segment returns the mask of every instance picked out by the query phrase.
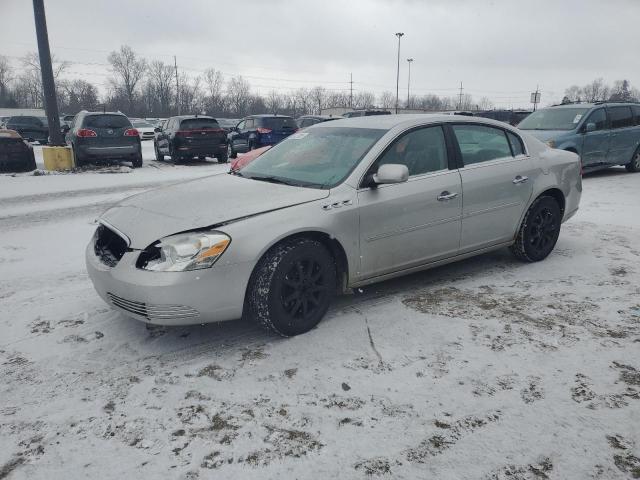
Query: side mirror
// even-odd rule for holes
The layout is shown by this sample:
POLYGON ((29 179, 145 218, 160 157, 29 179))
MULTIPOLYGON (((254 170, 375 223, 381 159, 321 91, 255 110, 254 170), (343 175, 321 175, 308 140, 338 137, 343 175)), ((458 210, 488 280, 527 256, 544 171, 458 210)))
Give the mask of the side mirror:
POLYGON ((373 175, 373 181, 377 184, 394 184, 406 182, 409 177, 409 172, 406 165, 398 164, 385 164, 380 166, 376 174, 373 175))
POLYGON ((592 122, 588 122, 585 127, 585 131, 586 133, 595 131, 596 129, 596 124, 592 122))
POLYGON ((162 128, 160 127, 155 127, 154 130, 155 133, 160 133, 162 130, 162 128))

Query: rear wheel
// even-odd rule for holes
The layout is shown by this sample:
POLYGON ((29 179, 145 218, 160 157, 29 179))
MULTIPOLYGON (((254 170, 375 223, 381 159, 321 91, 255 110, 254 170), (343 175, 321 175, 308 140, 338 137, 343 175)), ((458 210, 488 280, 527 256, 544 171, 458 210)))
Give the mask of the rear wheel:
POLYGON ((513 254, 522 261, 531 262, 539 261, 545 259, 551 252, 555 246, 559 236, 562 218, 562 213, 557 201, 552 196, 541 196, 535 200, 525 215, 517 235, 515 243, 510 248, 513 254))
POLYGON ((204 156, 198 156, 198 158, 201 162, 202 161, 206 160, 206 157, 204 156))
POLYGON ((132 167, 135 168, 141 168, 143 165, 143 160, 141 152, 139 155, 132 160, 132 167))
POLYGON ((173 163, 177 163, 181 161, 182 158, 175 152, 174 148, 170 145, 169 148, 169 155, 173 163))
POLYGON ((75 146, 72 145, 72 149, 74 164, 75 168, 82 168, 86 163, 85 161, 76 150, 75 146))
POLYGON ((163 161, 164 159, 164 155, 159 152, 158 145, 154 143, 155 156, 157 161, 163 161))
POLYGON ((234 150, 232 144, 229 144, 228 149, 228 158, 232 158, 233 159, 237 158, 237 154, 234 150))
POLYGON ((625 165, 626 170, 629 172, 639 172, 640 170, 640 150, 636 151, 632 159, 629 163, 625 165))
POLYGON ((228 153, 229 152, 225 151, 217 154, 216 158, 219 164, 220 163, 227 163, 228 161, 228 153))
POLYGON ((334 259, 326 248, 319 241, 303 238, 283 242, 268 251, 257 264, 248 286, 246 304, 249 315, 264 327, 283 336, 292 336, 304 333, 316 326, 326 313, 336 292, 336 268, 334 259))

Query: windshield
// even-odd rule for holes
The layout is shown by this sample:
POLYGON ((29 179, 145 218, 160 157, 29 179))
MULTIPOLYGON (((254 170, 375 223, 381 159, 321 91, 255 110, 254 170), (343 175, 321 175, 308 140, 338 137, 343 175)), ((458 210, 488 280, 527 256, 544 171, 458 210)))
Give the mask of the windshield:
POLYGON ((132 122, 134 127, 145 128, 153 128, 153 127, 149 122, 141 120, 136 120, 132 122))
POLYGON ((273 130, 288 129, 297 129, 297 124, 293 118, 285 117, 270 117, 262 118, 258 124, 262 126, 273 130))
POLYGON ((374 129, 326 127, 295 133, 242 169, 239 174, 244 177, 315 188, 331 188, 342 182, 350 173, 374 144, 385 134, 386 130, 374 129))
POLYGON ((122 115, 117 115, 101 114, 99 115, 93 115, 87 116, 84 122, 84 126, 88 128, 108 128, 113 129, 131 127, 131 124, 128 118, 122 115))
POLYGON ((518 124, 518 128, 524 130, 571 130, 575 129, 580 121, 590 108, 550 108, 537 111, 532 113, 518 124))
POLYGON ((183 120, 180 125, 181 129, 189 130, 206 129, 216 129, 220 128, 216 120, 212 119, 199 118, 193 119, 183 120))

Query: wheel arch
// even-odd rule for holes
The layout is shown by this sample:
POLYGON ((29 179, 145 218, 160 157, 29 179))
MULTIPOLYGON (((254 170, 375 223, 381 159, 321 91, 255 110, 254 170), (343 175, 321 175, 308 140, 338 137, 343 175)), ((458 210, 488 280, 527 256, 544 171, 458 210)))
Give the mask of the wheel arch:
POLYGON ((564 217, 566 203, 566 199, 563 192, 558 188, 552 187, 554 188, 549 188, 545 190, 535 197, 534 201, 539 198, 543 196, 549 196, 555 199, 560 207, 562 216, 564 217))

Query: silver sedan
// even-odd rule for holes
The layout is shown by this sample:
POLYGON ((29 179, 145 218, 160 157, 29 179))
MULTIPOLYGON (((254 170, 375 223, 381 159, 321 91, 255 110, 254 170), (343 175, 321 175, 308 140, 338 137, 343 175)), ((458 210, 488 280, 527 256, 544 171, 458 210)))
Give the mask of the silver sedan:
POLYGON ((155 324, 177 325, 231 320, 245 316, 286 337, 308 331, 322 319, 335 295, 355 288, 508 246, 521 261, 533 262, 545 259, 555 247, 562 223, 572 217, 578 209, 582 189, 580 159, 573 153, 552 149, 532 137, 505 124, 478 118, 430 115, 390 115, 339 120, 312 126, 289 137, 237 172, 214 175, 155 190, 126 199, 103 214, 85 253, 88 271, 98 293, 108 303, 139 320, 155 324))

